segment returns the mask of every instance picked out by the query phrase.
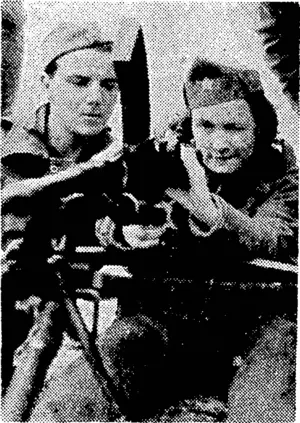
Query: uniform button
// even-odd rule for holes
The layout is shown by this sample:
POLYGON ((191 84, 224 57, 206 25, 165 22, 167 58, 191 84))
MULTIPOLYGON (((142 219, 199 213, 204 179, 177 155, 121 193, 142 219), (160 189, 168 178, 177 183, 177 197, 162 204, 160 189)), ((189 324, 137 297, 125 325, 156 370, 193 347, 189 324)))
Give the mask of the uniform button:
POLYGON ((51 165, 50 167, 50 171, 51 173, 55 173, 59 170, 58 166, 54 165, 51 165))

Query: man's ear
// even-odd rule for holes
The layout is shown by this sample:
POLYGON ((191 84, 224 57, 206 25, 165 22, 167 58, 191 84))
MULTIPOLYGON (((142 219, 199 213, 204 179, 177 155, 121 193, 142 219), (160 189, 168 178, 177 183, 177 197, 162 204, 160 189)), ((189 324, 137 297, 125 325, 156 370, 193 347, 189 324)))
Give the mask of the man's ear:
POLYGON ((43 72, 41 76, 41 81, 44 88, 48 89, 49 87, 50 81, 50 77, 47 73, 43 72))

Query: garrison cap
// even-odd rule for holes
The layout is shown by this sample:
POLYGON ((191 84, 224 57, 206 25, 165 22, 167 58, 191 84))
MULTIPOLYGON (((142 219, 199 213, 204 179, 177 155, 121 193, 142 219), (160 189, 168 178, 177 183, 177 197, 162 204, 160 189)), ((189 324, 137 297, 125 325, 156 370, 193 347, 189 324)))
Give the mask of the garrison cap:
POLYGON ((69 22, 65 23, 61 23, 48 34, 43 40, 40 46, 40 52, 42 69, 45 70, 52 61, 70 52, 87 48, 98 48, 106 52, 112 52, 113 48, 113 41, 108 39, 103 34, 97 23, 85 23, 81 25, 73 22, 69 22))
POLYGON ((190 109, 215 105, 220 103, 227 102, 234 100, 243 99, 251 93, 258 92, 263 92, 259 74, 256 70, 252 70, 225 66, 203 59, 196 59, 188 73, 184 88, 185 97, 187 104, 190 109))

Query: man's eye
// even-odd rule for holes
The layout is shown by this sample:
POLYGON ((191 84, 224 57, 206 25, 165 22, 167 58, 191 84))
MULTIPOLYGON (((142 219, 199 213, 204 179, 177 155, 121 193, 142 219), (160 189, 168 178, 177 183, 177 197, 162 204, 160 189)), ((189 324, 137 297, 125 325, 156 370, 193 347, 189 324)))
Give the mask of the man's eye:
POLYGON ((101 84, 101 86, 109 91, 111 91, 115 89, 118 89, 119 88, 118 83, 117 81, 102 81, 101 84))
POLYGON ((226 124, 225 126, 224 124, 224 129, 228 131, 241 131, 245 130, 245 127, 241 125, 233 124, 226 124))

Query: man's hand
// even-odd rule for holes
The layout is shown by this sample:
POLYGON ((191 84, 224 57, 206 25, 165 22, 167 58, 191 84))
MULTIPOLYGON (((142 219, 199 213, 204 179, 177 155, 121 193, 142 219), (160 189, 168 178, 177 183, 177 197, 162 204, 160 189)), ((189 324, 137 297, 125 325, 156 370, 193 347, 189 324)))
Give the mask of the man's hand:
POLYGON ((209 226, 213 226, 216 220, 218 214, 216 205, 213 201, 208 187, 204 168, 200 164, 197 158, 195 148, 188 146, 188 147, 181 145, 181 158, 188 173, 191 187, 188 192, 180 189, 174 189, 168 188, 165 193, 174 200, 181 204, 186 209, 198 219, 209 226))
POLYGON ((24 241, 24 238, 18 238, 13 240, 9 243, 4 251, 1 251, 1 274, 3 275, 8 272, 10 271, 11 266, 13 266, 15 261, 15 256, 16 254, 20 249, 24 241))
POLYGON ((95 168, 99 168, 103 167, 106 163, 111 163, 117 161, 122 156, 123 152, 123 143, 118 141, 115 141, 104 150, 99 153, 98 153, 93 156, 86 162, 81 164, 81 168, 85 170, 89 170, 95 168))

